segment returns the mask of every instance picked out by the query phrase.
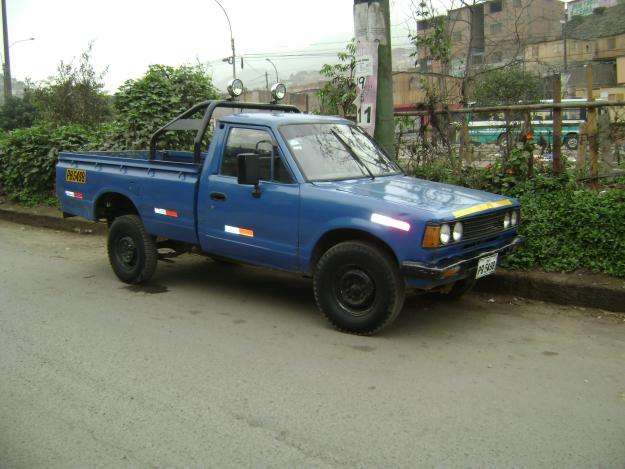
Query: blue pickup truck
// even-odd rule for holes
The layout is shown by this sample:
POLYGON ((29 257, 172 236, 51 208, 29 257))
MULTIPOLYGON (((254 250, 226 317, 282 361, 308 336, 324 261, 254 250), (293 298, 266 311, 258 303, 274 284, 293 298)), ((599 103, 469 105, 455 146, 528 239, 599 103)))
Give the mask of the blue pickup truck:
POLYGON ((154 275, 159 259, 187 253, 200 253, 222 262, 244 263, 292 272, 313 278, 314 295, 319 308, 336 329, 359 334, 374 334, 392 322, 401 311, 407 286, 455 299, 472 287, 476 279, 493 273, 501 259, 523 241, 517 233, 520 217, 518 201, 489 193, 408 177, 363 130, 343 118, 301 114, 297 108, 280 104, 244 103, 225 100, 201 102, 155 132, 148 151, 60 153, 56 171, 56 187, 60 206, 65 216, 77 216, 108 223, 108 256, 113 270, 121 281, 132 284, 148 281, 154 275), (158 150, 158 141, 166 131, 195 131, 193 152, 158 150), (220 118, 213 114, 220 108, 220 118))

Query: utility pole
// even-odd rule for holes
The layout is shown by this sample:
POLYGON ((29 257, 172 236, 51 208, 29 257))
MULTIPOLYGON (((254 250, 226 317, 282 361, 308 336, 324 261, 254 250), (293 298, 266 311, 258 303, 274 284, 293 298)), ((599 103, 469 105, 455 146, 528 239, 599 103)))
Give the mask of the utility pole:
POLYGON ((1 0, 3 31, 4 56, 3 67, 4 89, 4 94, 5 102, 7 102, 12 95, 12 84, 10 66, 9 44, 8 33, 8 25, 6 9, 6 0, 1 0))
POLYGON ((234 39, 232 36, 232 31, 231 34, 231 39, 232 59, 232 69, 233 79, 236 79, 236 59, 235 44, 234 39))
POLYGON ((362 114, 368 112, 375 114, 374 125, 374 137, 380 145, 392 158, 395 154, 394 143, 394 120, 390 18, 389 0, 354 0, 354 18, 355 36, 357 43, 357 68, 363 70, 356 79, 362 83, 356 83, 363 88, 361 92, 367 93, 374 90, 367 89, 367 80, 375 85, 375 109, 370 105, 364 109, 357 104, 360 114, 357 118, 359 123, 367 123, 362 114), (366 75, 367 64, 372 64, 374 69, 371 75, 366 75))
POLYGON ((270 100, 271 99, 270 88, 269 79, 269 75, 267 71, 265 71, 266 89, 268 98, 266 99, 270 100))

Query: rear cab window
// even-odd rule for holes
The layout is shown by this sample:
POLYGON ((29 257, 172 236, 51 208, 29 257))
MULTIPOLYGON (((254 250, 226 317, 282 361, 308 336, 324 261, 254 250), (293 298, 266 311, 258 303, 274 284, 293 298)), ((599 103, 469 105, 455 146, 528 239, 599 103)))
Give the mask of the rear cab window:
POLYGON ((219 174, 226 176, 238 177, 238 155, 245 153, 256 153, 260 155, 261 166, 260 179, 264 181, 289 184, 294 182, 290 172, 286 166, 273 137, 267 130, 238 127, 233 127, 229 131, 223 153, 220 167, 219 174))

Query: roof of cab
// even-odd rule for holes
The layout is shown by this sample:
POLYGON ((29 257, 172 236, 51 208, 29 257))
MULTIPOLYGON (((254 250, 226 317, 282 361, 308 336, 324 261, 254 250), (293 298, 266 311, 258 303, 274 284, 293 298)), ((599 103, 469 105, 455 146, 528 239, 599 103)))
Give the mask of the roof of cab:
POLYGON ((342 123, 349 124, 353 122, 343 118, 334 116, 324 116, 300 113, 282 112, 245 112, 218 117, 218 121, 236 124, 251 125, 258 125, 273 126, 285 124, 342 123))

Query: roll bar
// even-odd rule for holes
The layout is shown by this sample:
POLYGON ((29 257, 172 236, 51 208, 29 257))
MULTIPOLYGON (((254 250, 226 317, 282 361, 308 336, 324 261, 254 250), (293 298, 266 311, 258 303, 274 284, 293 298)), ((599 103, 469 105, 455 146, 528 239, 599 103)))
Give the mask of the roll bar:
POLYGON ((196 164, 200 162, 201 147, 202 140, 208 128, 211 119, 216 108, 247 109, 277 111, 299 113, 301 112, 297 107, 290 105, 259 103, 250 103, 222 100, 209 100, 197 104, 184 112, 157 130, 151 137, 150 142, 148 159, 153 160, 156 156, 156 147, 158 139, 161 135, 168 131, 191 130, 198 130, 194 139, 194 148, 193 152, 194 160, 196 164), (190 119, 190 117, 201 109, 205 109, 202 119, 190 119))

